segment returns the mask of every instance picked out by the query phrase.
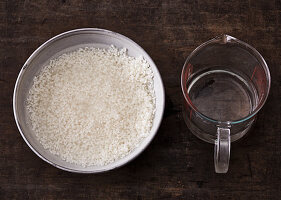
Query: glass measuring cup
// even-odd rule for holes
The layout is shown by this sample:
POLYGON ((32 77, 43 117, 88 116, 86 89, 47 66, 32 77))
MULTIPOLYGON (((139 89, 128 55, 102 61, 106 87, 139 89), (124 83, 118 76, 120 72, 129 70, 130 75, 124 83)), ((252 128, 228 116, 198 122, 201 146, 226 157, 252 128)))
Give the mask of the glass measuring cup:
POLYGON ((245 135, 252 126, 258 112, 264 104, 268 96, 271 82, 270 73, 267 64, 259 52, 249 45, 229 35, 222 35, 204 43, 195 49, 189 56, 184 64, 181 76, 181 85, 184 98, 183 114, 185 122, 193 134, 204 141, 215 144, 214 157, 215 171, 218 173, 226 173, 228 170, 230 154, 230 143, 239 139, 245 135))

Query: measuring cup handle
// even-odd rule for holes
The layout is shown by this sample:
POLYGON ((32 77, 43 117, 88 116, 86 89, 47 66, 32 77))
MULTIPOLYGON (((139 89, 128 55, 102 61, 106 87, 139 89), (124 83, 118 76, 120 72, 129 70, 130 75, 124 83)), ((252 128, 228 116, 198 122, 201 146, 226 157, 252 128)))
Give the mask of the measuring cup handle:
POLYGON ((222 128, 218 127, 217 130, 217 138, 215 141, 214 156, 215 172, 218 173, 225 173, 228 171, 230 155, 230 142, 231 144, 230 135, 230 129, 228 128, 222 128))

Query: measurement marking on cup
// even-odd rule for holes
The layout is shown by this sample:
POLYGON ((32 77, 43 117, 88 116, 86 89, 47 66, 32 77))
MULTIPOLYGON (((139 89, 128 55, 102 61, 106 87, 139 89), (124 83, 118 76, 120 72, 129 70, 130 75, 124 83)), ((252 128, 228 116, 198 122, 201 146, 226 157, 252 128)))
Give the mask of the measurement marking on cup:
MULTIPOLYGON (((186 82, 191 75, 193 71, 193 65, 189 63, 188 62, 187 69, 188 70, 186 70, 184 75, 185 81, 186 82)), ((192 109, 190 106, 190 111, 189 118, 191 121, 192 113, 192 109)), ((190 104, 192 105, 192 102, 189 97, 188 92, 186 96, 187 97, 190 104)), ((186 87, 186 86, 187 85, 183 86, 186 87)))
POLYGON ((185 80, 185 81, 189 78, 192 73, 193 69, 193 64, 192 66, 189 62, 187 66, 188 71, 187 69, 184 76, 185 80))
POLYGON ((251 79, 252 80, 254 76, 257 69, 257 67, 256 65, 252 74, 251 79))
POLYGON ((193 68, 193 64, 192 66, 189 62, 188 67, 188 77, 192 74, 193 68))

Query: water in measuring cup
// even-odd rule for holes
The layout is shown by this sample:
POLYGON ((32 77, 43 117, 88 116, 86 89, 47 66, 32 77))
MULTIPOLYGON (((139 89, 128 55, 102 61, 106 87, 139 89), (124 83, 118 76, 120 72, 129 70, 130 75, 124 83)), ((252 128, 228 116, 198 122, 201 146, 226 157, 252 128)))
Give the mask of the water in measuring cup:
POLYGON ((245 117, 252 112, 255 108, 257 104, 257 93, 254 86, 250 80, 246 80, 241 76, 236 73, 230 71, 224 70, 216 69, 214 70, 210 70, 197 74, 190 79, 187 84, 187 91, 192 102, 199 111, 206 116, 212 119, 220 121, 233 121, 241 119, 245 117))

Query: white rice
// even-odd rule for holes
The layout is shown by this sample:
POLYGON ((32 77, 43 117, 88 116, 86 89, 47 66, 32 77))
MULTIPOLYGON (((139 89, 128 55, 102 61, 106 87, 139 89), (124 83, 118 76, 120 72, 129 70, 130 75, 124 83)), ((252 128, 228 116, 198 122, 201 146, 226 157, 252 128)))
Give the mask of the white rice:
POLYGON ((143 57, 134 58, 127 55, 126 49, 119 50, 112 46, 108 49, 100 49, 89 47, 77 49, 76 51, 64 54, 53 60, 35 77, 33 85, 29 92, 26 104, 32 127, 38 139, 44 148, 57 155, 68 162, 78 164, 83 166, 100 165, 106 165, 115 161, 127 155, 140 145, 143 139, 149 135, 153 122, 155 110, 155 95, 153 85, 153 72, 150 66, 143 57))

